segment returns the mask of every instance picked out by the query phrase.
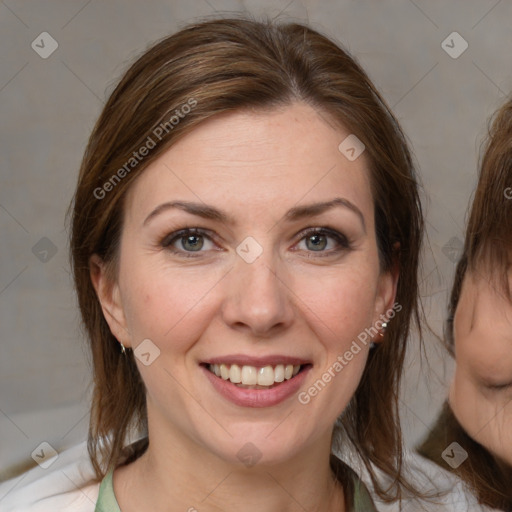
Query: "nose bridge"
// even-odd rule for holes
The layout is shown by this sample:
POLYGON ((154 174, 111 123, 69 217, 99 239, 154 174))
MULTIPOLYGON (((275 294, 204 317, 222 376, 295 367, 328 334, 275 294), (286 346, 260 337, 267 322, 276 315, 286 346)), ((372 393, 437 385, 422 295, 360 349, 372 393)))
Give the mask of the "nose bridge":
POLYGON ((233 327, 239 328, 244 326, 255 334, 262 335, 289 324, 292 318, 292 308, 288 289, 283 281, 283 277, 277 275, 277 269, 279 265, 278 257, 269 247, 264 250, 261 246, 260 254, 254 258, 255 247, 253 242, 247 241, 246 243, 242 242, 237 250, 238 254, 231 272, 223 309, 224 320, 233 327), (252 252, 252 257, 245 256, 252 252))

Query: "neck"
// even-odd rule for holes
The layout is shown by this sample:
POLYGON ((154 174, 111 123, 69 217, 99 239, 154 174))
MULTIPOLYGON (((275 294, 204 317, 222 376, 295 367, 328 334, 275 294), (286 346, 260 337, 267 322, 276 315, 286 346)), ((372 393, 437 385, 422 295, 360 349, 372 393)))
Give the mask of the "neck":
POLYGON ((243 510, 247 512, 273 511, 288 512, 318 511, 339 512, 345 511, 343 487, 335 480, 330 467, 330 433, 286 461, 259 464, 249 467, 227 461, 181 436, 169 436, 167 431, 164 439, 161 433, 150 430, 150 443, 145 453, 133 463, 117 469, 114 475, 114 490, 122 511, 166 510, 171 502, 174 510, 220 512, 243 510))

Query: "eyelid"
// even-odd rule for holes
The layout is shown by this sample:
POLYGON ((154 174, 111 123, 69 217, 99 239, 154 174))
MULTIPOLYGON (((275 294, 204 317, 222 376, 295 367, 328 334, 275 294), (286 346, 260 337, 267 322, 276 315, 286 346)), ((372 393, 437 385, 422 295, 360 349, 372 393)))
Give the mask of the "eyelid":
POLYGON ((510 388, 512 388, 512 381, 502 384, 498 384, 492 383, 488 381, 484 381, 484 386, 488 389, 495 391, 501 391, 510 388))
POLYGON ((191 235, 201 236, 209 240, 213 244, 217 245, 217 248, 212 249, 215 251, 222 251, 223 249, 219 248, 216 240, 218 237, 214 232, 208 229, 193 227, 185 227, 171 232, 161 239, 159 245, 165 249, 178 257, 190 259, 200 258, 202 254, 210 251, 205 251, 201 250, 197 251, 187 251, 173 247, 173 244, 177 241, 191 235))
POLYGON ((300 231, 297 236, 297 243, 308 237, 316 234, 330 237, 336 240, 337 244, 341 247, 328 251, 308 251, 313 253, 316 252, 327 255, 333 254, 343 249, 347 250, 352 248, 352 244, 348 237, 335 229, 326 226, 322 227, 308 227, 300 231))
MULTIPOLYGON (((307 251, 309 252, 327 256, 337 253, 343 250, 348 250, 352 248, 352 244, 348 237, 342 233, 334 229, 327 226, 319 226, 315 227, 311 226, 300 231, 296 236, 297 240, 294 245, 305 239, 309 236, 317 234, 327 236, 335 240, 339 247, 326 251, 307 251)), ((175 253, 191 255, 198 254, 206 251, 186 251, 177 249, 173 250, 172 245, 174 242, 188 235, 198 235, 210 239, 214 244, 218 236, 212 230, 196 227, 189 227, 185 226, 166 235, 160 240, 159 244, 163 247, 173 251, 175 253)))
POLYGON ((500 385, 492 385, 491 388, 494 389, 501 390, 505 389, 510 388, 512 387, 512 382, 509 383, 500 385))
POLYGON ((164 247, 170 247, 171 243, 178 239, 185 237, 187 235, 199 235, 204 236, 208 238, 213 241, 215 240, 216 236, 214 232, 210 230, 202 228, 194 227, 184 227, 177 230, 171 232, 166 235, 161 239, 160 244, 164 247))

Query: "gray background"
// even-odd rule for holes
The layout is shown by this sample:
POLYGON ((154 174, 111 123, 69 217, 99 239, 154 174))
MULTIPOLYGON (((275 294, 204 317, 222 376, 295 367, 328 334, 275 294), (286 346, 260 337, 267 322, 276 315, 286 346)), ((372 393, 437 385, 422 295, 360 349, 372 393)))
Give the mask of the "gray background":
MULTIPOLYGON (((226 1, 222 0, 39 1, 1 0, 0 5, 0 147, 0 346, 0 478, 7 476, 6 468, 31 460, 30 453, 44 440, 59 450, 85 438, 87 426, 88 364, 69 272, 65 213, 74 189, 78 168, 87 139, 106 97, 127 66, 149 44, 199 17, 220 13, 249 11, 253 14, 307 22, 341 43, 356 56, 392 107, 412 144, 424 185, 423 193, 428 223, 429 246, 425 251, 422 273, 425 310, 434 333, 441 333, 446 299, 465 222, 466 209, 475 185, 479 148, 490 114, 504 101, 512 86, 512 2, 489 0, 393 0, 226 1), (58 50, 43 60, 30 45, 45 30, 58 42, 58 50), (455 30, 470 46, 457 58, 450 57, 441 44, 455 30)), ((420 360, 415 343, 410 356, 402 404, 407 443, 411 444, 425 434, 443 400, 452 365, 433 333, 425 337, 429 363, 420 360)), ((461 49, 460 43, 448 41, 454 52, 461 49)))

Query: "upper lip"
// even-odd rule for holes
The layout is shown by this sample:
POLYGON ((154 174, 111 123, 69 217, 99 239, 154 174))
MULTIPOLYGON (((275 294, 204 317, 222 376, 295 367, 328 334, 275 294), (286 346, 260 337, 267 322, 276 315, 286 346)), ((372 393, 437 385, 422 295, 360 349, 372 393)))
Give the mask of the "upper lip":
POLYGON ((256 357, 242 354, 235 354, 231 355, 221 356, 210 358, 202 362, 205 364, 225 364, 229 365, 236 364, 243 367, 244 365, 257 367, 272 366, 280 364, 285 364, 300 365, 311 364, 310 361, 302 358, 286 355, 269 355, 256 357))

